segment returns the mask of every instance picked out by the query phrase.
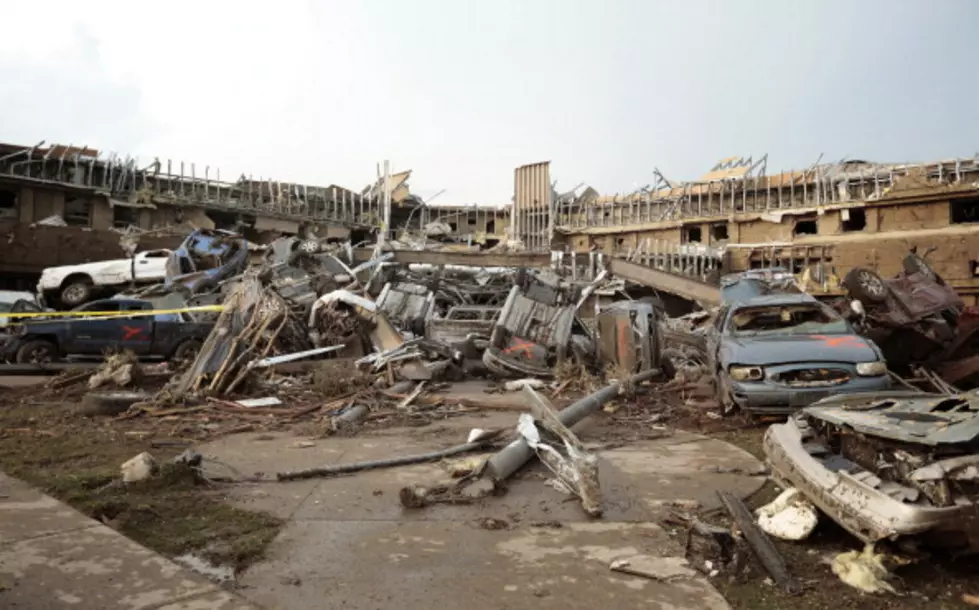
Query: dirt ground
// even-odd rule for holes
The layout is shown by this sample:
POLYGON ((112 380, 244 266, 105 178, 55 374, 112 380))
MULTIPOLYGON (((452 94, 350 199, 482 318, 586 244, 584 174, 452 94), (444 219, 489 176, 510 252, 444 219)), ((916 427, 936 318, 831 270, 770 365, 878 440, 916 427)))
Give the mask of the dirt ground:
MULTIPOLYGON (((0 389, 0 470, 27 481, 150 548, 172 557, 191 551, 217 564, 232 565, 239 571, 258 559, 283 525, 279 519, 264 513, 233 508, 221 498, 227 489, 220 483, 205 484, 174 472, 128 487, 108 485, 118 477, 120 463, 146 450, 163 462, 192 444, 173 442, 182 435, 178 426, 168 429, 163 421, 148 429, 145 421, 82 416, 73 412, 80 395, 63 396, 50 388, 24 387, 0 389)), ((973 560, 927 557, 895 571, 895 585, 904 596, 866 596, 840 582, 827 563, 838 552, 860 548, 860 544, 825 517, 811 538, 797 543, 774 541, 790 570, 806 587, 800 596, 788 596, 769 583, 761 567, 752 560, 738 579, 722 573, 710 579, 734 608, 761 610, 805 610, 851 608, 872 609, 969 608, 962 595, 979 593, 973 577, 978 566, 973 560)), ((712 419, 695 409, 676 408, 665 416, 650 396, 622 405, 616 414, 602 419, 603 440, 629 441, 644 436, 639 429, 654 422, 709 435, 730 442, 761 458, 761 439, 765 425, 737 419, 712 419), (662 414, 649 417, 650 408, 662 414)), ((775 486, 769 485, 747 503, 752 509, 775 497, 775 486)), ((700 515, 705 522, 728 526, 730 522, 722 510, 700 515)), ((664 523, 681 541, 686 534, 684 527, 664 523)))
POLYGON ((86 417, 73 412, 78 398, 68 397, 64 399, 42 387, 0 388, 0 470, 30 483, 91 517, 98 519, 143 545, 171 557, 193 552, 215 564, 230 565, 239 570, 261 557, 263 550, 279 531, 282 522, 266 514, 233 508, 222 500, 221 484, 202 485, 183 470, 162 468, 161 475, 144 482, 123 486, 109 484, 119 478, 119 465, 145 450, 162 462, 181 452, 186 447, 163 434, 144 434, 139 423, 103 417, 86 417), (171 441, 165 446, 158 446, 160 440, 171 441))

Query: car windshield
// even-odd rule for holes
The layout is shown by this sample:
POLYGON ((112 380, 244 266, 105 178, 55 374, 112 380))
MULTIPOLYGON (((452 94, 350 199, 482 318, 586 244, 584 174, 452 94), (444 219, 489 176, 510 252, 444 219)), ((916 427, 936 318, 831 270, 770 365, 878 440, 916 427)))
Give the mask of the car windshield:
POLYGON ((735 336, 750 336, 826 334, 850 333, 848 325, 841 317, 831 310, 818 304, 801 304, 799 305, 776 305, 738 309, 731 315, 727 329, 735 336))

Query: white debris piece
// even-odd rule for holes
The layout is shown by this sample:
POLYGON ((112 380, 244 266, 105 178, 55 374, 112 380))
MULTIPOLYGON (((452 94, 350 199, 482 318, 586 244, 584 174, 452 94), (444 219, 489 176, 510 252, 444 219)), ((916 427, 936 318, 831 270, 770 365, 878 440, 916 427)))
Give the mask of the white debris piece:
POLYGON ((121 465, 121 469, 122 479, 124 483, 132 483, 142 481, 147 479, 152 475, 156 468, 156 461, 151 454, 147 452, 143 452, 132 458, 121 465))
POLYGON ((507 382, 503 385, 506 391, 520 391, 525 387, 529 387, 532 389, 543 389, 547 386, 542 380, 534 378, 526 378, 507 382))
POLYGON ((798 489, 790 488, 784 491, 774 500, 770 503, 757 509, 756 514, 759 527, 767 533, 780 539, 797 541, 807 538, 815 528, 818 522, 818 512, 814 506, 798 489))

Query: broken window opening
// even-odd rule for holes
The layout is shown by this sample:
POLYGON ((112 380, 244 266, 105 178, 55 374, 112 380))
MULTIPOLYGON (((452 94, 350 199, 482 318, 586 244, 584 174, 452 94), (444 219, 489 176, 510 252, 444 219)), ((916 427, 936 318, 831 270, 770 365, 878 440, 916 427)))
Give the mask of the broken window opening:
POLYGON ((18 218, 17 193, 14 191, 0 190, 0 220, 15 220, 18 218))
POLYGON ((865 210, 860 209, 841 210, 841 228, 843 232, 860 231, 866 229, 866 215, 865 210))
POLYGON ((793 231, 793 235, 814 235, 818 233, 817 221, 815 217, 810 218, 800 219, 796 221, 793 231))
POLYGON ((969 260, 970 268, 970 274, 973 276, 979 275, 979 261, 975 260, 969 260))
POLYGON ((711 239, 714 241, 723 241, 729 239, 728 227, 727 223, 712 224, 710 228, 711 234, 711 239))
POLYGON ((950 201, 950 223, 955 224, 972 223, 979 222, 979 198, 972 198, 968 199, 961 199, 950 201))
POLYGON ((125 228, 129 226, 139 227, 139 209, 115 205, 117 206, 113 206, 113 227, 120 228, 125 228))
POLYGON ((454 232, 458 230, 458 228, 457 223, 449 223, 450 229, 450 230, 454 232))
POLYGON ((471 226, 473 226, 477 225, 477 219, 475 218, 467 218, 467 224, 471 226))
POLYGON ((849 330, 845 321, 831 309, 817 304, 812 305, 793 305, 744 308, 736 311, 731 317, 729 328, 735 336, 826 334, 833 333, 844 333, 849 330))
POLYGON ((701 243, 702 239, 702 231, 700 227, 685 227, 683 231, 683 243, 701 243))
POLYGON ((496 233, 495 222, 494 220, 488 220, 486 223, 486 233, 494 234, 496 233))
POLYGON ((91 201, 79 198, 72 198, 65 201, 63 218, 68 226, 83 226, 87 227, 91 225, 91 201))

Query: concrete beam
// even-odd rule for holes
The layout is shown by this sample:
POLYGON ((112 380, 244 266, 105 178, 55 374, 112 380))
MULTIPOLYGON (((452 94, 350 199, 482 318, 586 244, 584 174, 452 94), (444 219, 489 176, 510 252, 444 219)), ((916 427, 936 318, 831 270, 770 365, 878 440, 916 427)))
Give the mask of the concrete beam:
MULTIPOLYGON (((393 250, 394 258, 390 261, 405 264, 453 265, 483 267, 546 267, 550 265, 551 257, 550 252, 540 253, 517 253, 457 252, 431 251, 393 250)), ((354 262, 364 262, 371 259, 374 250, 361 248, 354 250, 354 262)))
POLYGON ((695 301, 704 306, 715 306, 721 304, 720 288, 690 278, 619 259, 611 259, 608 265, 609 271, 616 277, 695 301))

